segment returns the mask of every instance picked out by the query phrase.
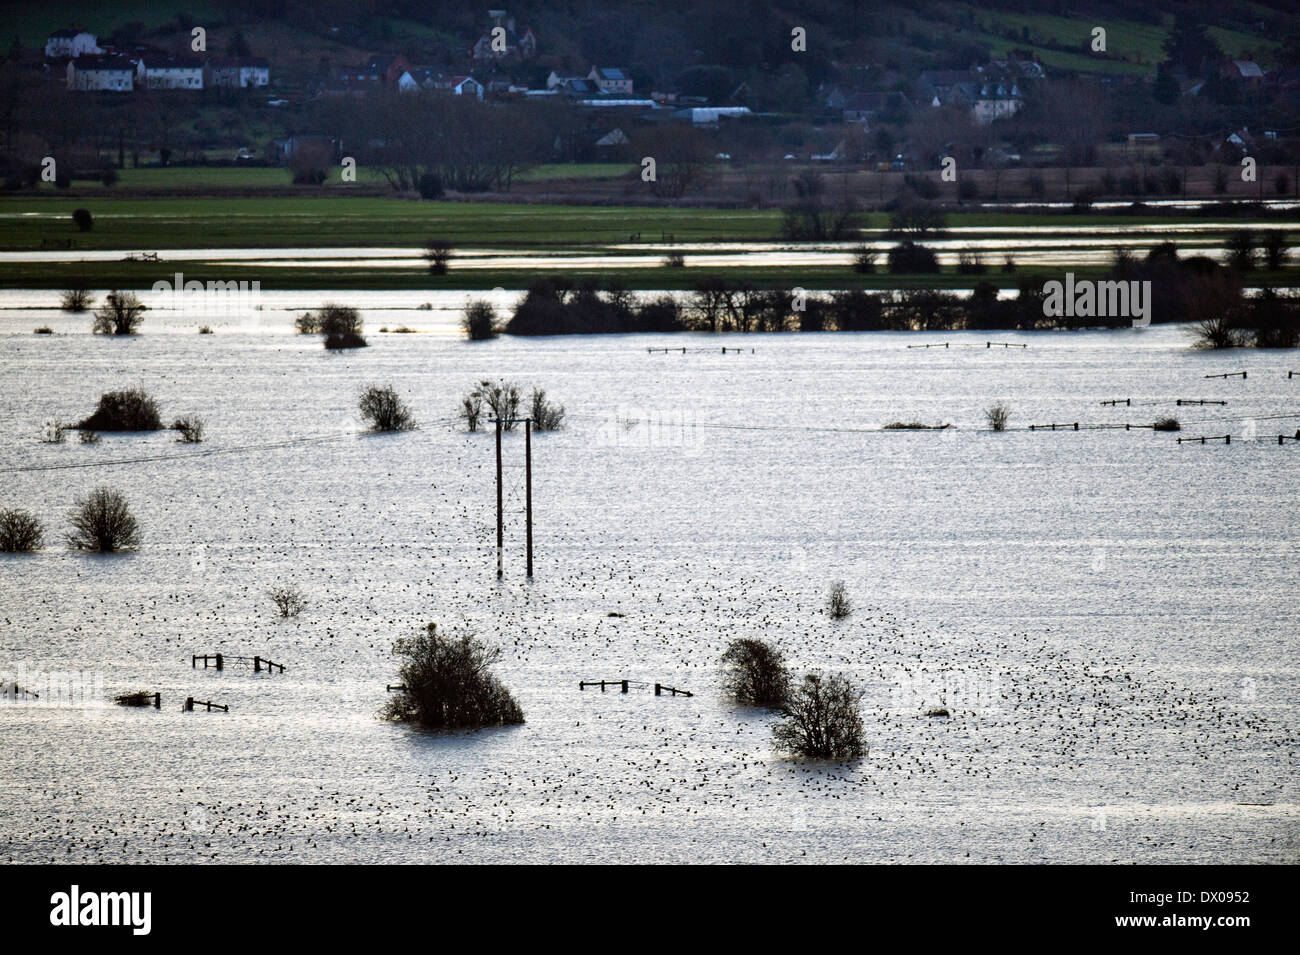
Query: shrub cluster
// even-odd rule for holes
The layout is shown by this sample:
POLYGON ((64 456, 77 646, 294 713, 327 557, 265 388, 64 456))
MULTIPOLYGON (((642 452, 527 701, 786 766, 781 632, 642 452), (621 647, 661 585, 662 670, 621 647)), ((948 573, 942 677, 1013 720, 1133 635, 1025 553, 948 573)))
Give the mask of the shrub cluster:
POLYGON ((500 649, 487 646, 470 633, 447 636, 439 633, 436 624, 430 623, 424 632, 415 637, 398 639, 393 652, 403 660, 398 673, 399 689, 384 708, 383 717, 392 721, 414 723, 430 729, 450 729, 522 724, 524 720, 523 710, 511 693, 490 670, 500 657, 500 649))
POLYGON ((843 676, 811 673, 796 681, 787 667, 780 651, 770 643, 756 639, 737 639, 730 642, 722 658, 724 666, 723 687, 729 698, 743 705, 765 706, 777 711, 781 717, 773 727, 773 740, 777 749, 790 755, 804 758, 845 761, 856 760, 866 755, 865 731, 860 711, 861 693, 843 676))
POLYGON ((100 487, 78 501, 67 517, 73 529, 67 534, 67 542, 73 549, 110 553, 137 546, 141 539, 138 521, 131 513, 125 499, 121 493, 106 487, 100 487))
POLYGON ((381 386, 372 385, 364 390, 359 399, 359 406, 362 416, 370 425, 373 430, 385 432, 410 430, 416 427, 415 418, 391 385, 381 386))
POLYGON ((163 429, 157 403, 154 398, 141 388, 130 388, 102 394, 95 411, 76 425, 78 429, 94 431, 154 431, 163 429))

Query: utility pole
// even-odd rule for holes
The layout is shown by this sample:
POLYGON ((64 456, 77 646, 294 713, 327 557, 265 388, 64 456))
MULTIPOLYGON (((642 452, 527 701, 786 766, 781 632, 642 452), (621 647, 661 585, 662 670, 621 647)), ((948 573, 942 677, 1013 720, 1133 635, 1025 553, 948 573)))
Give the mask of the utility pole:
POLYGON ((526 548, 527 552, 526 573, 530 580, 533 576, 533 519, 532 496, 531 443, 531 434, 532 418, 525 419, 526 480, 526 548))
POLYGON ((532 494, 531 439, 533 418, 518 418, 514 419, 494 419, 496 426, 497 525, 497 577, 502 578, 504 574, 504 524, 502 439, 503 423, 525 423, 526 544, 526 572, 529 579, 533 578, 533 517, 532 494))
POLYGON ((497 578, 503 577, 503 498, 502 475, 502 420, 498 418, 496 422, 496 466, 497 500, 497 578))

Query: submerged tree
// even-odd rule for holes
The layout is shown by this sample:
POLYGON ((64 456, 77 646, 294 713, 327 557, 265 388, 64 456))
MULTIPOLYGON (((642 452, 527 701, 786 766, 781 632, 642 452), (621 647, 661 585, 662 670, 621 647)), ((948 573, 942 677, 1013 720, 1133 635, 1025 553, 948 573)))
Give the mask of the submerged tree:
POLYGON ((392 721, 415 723, 431 729, 472 728, 524 723, 523 711, 511 693, 489 669, 500 659, 500 648, 487 646, 469 633, 448 636, 440 634, 435 623, 430 623, 421 635, 396 641, 393 652, 403 659, 398 676, 401 687, 388 702, 383 712, 384 718, 392 721))
POLYGON ((131 513, 123 494, 107 487, 100 487, 79 500, 68 516, 73 529, 67 535, 68 544, 75 549, 108 553, 137 546, 141 538, 138 522, 131 513))
POLYGON ((496 338, 499 334, 499 323, 496 311, 490 302, 483 300, 476 300, 468 304, 463 314, 461 323, 462 329, 469 341, 482 341, 496 338))
POLYGON ((25 510, 19 509, 0 508, 0 551, 12 553, 32 551, 40 547, 44 534, 44 527, 37 518, 25 510))
POLYGON ((1003 402, 997 402, 987 408, 985 412, 987 421, 991 430, 1000 432, 1005 430, 1009 421, 1011 411, 1010 406, 1003 402))
POLYGON ((772 644, 761 639, 744 638, 731 641, 721 659, 725 667, 723 679, 724 692, 739 705, 777 707, 785 701, 790 682, 790 675, 786 667, 783 654, 772 644))
POLYGON ((815 759, 848 761, 866 756, 865 731, 859 708, 860 694, 845 677, 838 675, 809 674, 792 687, 781 707, 782 719, 773 727, 773 738, 778 749, 791 755, 815 759))
POLYGON ((831 584, 828 596, 827 605, 827 613, 833 620, 840 620, 852 615, 852 604, 843 581, 836 581, 831 584))
POLYGON ((416 424, 412 413, 390 384, 389 386, 370 386, 362 394, 359 400, 359 407, 363 418, 368 421, 374 430, 387 432, 410 430, 415 428, 416 424))
POLYGON ((304 593, 296 584, 282 584, 274 587, 268 591, 268 595, 275 606, 281 618, 288 619, 298 616, 307 607, 308 602, 304 593))
POLYGON ((134 293, 115 290, 108 293, 104 301, 96 311, 92 331, 97 334, 130 335, 135 333, 147 308, 134 293))

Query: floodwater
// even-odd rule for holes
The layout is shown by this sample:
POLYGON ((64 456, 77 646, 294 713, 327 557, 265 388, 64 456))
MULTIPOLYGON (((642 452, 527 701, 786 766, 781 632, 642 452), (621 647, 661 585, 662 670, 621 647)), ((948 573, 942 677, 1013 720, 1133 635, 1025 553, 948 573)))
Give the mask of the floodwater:
MULTIPOLYGON (((28 507, 48 523, 50 541, 35 555, 0 555, 0 668, 36 686, 49 671, 75 671, 88 691, 67 707, 0 700, 0 858, 16 861, 505 861, 1300 862, 1296 761, 1300 698, 1295 635, 1300 443, 1275 439, 1300 427, 1300 368, 1292 352, 1197 353, 1181 326, 1105 332, 622 336, 462 342, 444 334, 371 335, 368 349, 329 355, 316 337, 292 336, 287 309, 269 326, 213 323, 215 335, 194 334, 200 316, 148 315, 141 335, 125 341, 90 337, 84 317, 36 337, 51 314, 14 292, 0 316, 0 505, 28 507), (785 760, 771 748, 772 715, 734 707, 721 697, 717 658, 736 637, 773 639, 797 669, 845 672, 861 687, 869 756, 853 766, 785 760), (496 670, 524 705, 524 726, 439 736, 377 720, 395 671, 390 644, 431 620, 471 628, 503 651, 496 670), (455 424, 459 395, 487 375, 542 387, 569 410, 566 429, 533 437, 536 578, 524 579, 522 435, 505 437, 506 577, 495 577, 494 441, 455 424), (208 420, 204 444, 181 446, 170 432, 41 444, 41 423, 85 416, 103 390, 141 384, 171 417, 196 412, 208 420), (74 498, 103 483, 123 490, 144 527, 138 552, 104 557, 69 553, 58 540, 74 498), (997 399, 1012 405, 1012 429, 1034 423, 1142 423, 1174 414, 1188 436, 1233 434, 1232 443, 1183 444, 1152 430, 983 431, 983 409, 997 399), (397 435, 362 435, 355 397, 367 383, 391 383, 413 407, 422 429, 397 435), (284 675, 191 668, 191 654, 220 652, 283 661, 284 675), (312 603, 297 620, 277 621, 264 591, 282 580, 299 583, 312 603), (829 582, 843 579, 857 610, 838 623, 821 612, 829 582), (162 710, 101 706, 115 693, 160 691, 162 710), (956 425, 937 432, 881 432, 894 419, 956 425), (185 696, 228 704, 231 712, 181 712, 185 696), (577 688, 591 680, 633 680, 629 694, 577 688), (692 697, 654 696, 653 682, 691 690, 692 697), (1177 398, 1227 402, 1180 408, 1177 398)), ((420 293, 308 293, 362 303, 368 330, 414 310, 420 293)))

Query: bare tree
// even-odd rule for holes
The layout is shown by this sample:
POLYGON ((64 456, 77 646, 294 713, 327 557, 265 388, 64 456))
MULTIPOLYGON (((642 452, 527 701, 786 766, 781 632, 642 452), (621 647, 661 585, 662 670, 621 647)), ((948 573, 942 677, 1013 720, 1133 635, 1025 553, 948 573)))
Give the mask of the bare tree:
POLYGON ((127 335, 135 334, 142 319, 143 313, 147 308, 134 293, 112 290, 106 297, 104 302, 96 311, 92 331, 97 334, 127 335))
POLYGON ((100 487, 79 499, 68 517, 73 529, 67 534, 67 543, 75 549, 108 553, 136 547, 141 539, 138 522, 132 514, 122 494, 107 487, 100 487))
POLYGON ((839 620, 849 617, 852 612, 852 604, 847 592, 843 581, 836 581, 831 584, 828 596, 827 607, 827 612, 831 619, 839 620))
POLYGON ((462 398, 462 407, 459 415, 466 421, 467 430, 474 432, 479 430, 483 402, 480 394, 475 392, 462 398))
POLYGON ((489 669, 500 659, 500 648, 487 646, 470 633, 447 636, 438 633, 436 624, 430 623, 424 632, 415 637, 399 639, 394 645, 394 654, 403 658, 398 677, 400 688, 383 710, 383 717, 391 721, 415 723, 430 729, 448 729, 520 724, 524 722, 523 711, 511 693, 489 669))
POLYGON ((515 429, 521 401, 521 394, 518 386, 504 380, 494 383, 489 380, 484 380, 469 394, 468 399, 476 399, 491 409, 493 417, 502 421, 502 429, 509 432, 515 429))
POLYGON ((565 411, 563 406, 547 401, 544 389, 533 388, 531 395, 531 405, 530 416, 533 421, 534 429, 540 431, 554 431, 562 428, 565 411))
POLYGON ((781 707, 782 719, 773 727, 773 737, 777 749, 790 755, 813 759, 848 761, 858 759, 866 755, 865 731, 859 708, 861 693, 842 675, 807 674, 792 687, 781 707))
POLYGON ((296 585, 291 584, 285 585, 281 584, 274 587, 268 591, 268 595, 277 609, 280 617, 286 619, 296 617, 308 606, 308 602, 302 590, 296 585))
POLYGON ((38 519, 25 510, 0 508, 0 551, 12 553, 32 551, 40 547, 44 536, 44 527, 38 519))
POLYGON ((785 700, 790 685, 790 674, 786 667, 783 654, 771 643, 759 639, 743 638, 731 641, 722 657, 725 668, 723 684, 726 695, 739 704, 753 706, 779 707, 785 700))
POLYGON ((72 313, 85 313, 93 302, 93 298, 88 291, 78 288, 64 290, 61 297, 61 311, 72 313))

